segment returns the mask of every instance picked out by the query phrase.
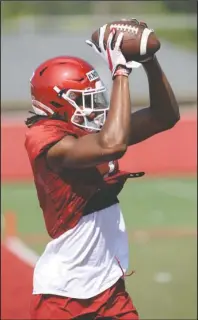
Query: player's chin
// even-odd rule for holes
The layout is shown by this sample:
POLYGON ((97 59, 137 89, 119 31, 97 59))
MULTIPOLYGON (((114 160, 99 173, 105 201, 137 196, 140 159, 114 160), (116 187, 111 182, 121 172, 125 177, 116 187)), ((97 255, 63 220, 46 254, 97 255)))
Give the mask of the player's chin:
MULTIPOLYGON (((84 124, 85 120, 83 116, 75 116, 75 119, 74 119, 77 124, 82 125, 84 124)), ((93 112, 88 116, 86 116, 86 119, 89 121, 93 121, 96 116, 96 114, 97 113, 93 112)))
POLYGON ((101 112, 97 112, 97 113, 93 111, 90 115, 86 116, 86 117, 89 121, 93 121, 95 118, 101 114, 103 113, 101 112))
POLYGON ((105 116, 103 111, 93 111, 91 114, 86 116, 86 117, 78 115, 80 116, 78 116, 76 115, 74 119, 74 120, 77 125, 84 126, 86 123, 86 129, 91 133, 93 133, 100 132, 102 128, 104 125, 105 121, 107 117, 107 113, 106 116, 105 116), (102 119, 97 119, 101 117, 99 116, 102 116, 102 119), (88 121, 85 121, 85 117, 86 119, 88 121))

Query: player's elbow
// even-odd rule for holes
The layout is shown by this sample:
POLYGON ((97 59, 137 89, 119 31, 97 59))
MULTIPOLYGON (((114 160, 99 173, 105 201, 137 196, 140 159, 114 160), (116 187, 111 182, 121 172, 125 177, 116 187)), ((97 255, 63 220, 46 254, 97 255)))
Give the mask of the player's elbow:
POLYGON ((118 160, 123 157, 127 150, 127 145, 125 144, 115 144, 117 145, 106 146, 104 150, 103 148, 103 155, 109 159, 114 160, 118 160))
POLYGON ((175 114, 171 120, 170 123, 170 128, 174 127, 180 119, 180 114, 178 113, 179 114, 175 114))
POLYGON ((121 138, 117 136, 117 137, 115 136, 110 138, 110 137, 105 135, 101 135, 99 141, 99 143, 100 145, 103 150, 103 154, 107 153, 106 154, 111 157, 112 160, 117 160, 123 157, 124 154, 126 153, 128 145, 125 143, 124 139, 121 138))
POLYGON ((180 116, 179 107, 177 103, 175 106, 174 104, 174 108, 170 108, 171 111, 167 114, 166 125, 168 130, 169 129, 170 129, 174 127, 180 119, 180 116))
POLYGON ((180 119, 180 113, 172 112, 172 113, 167 115, 163 117, 159 116, 159 115, 155 117, 155 118, 158 123, 160 131, 163 131, 168 130, 174 127, 180 119))
POLYGON ((173 128, 177 123, 180 119, 180 114, 174 114, 173 116, 168 119, 167 120, 165 124, 163 125, 165 125, 167 130, 173 128))
POLYGON ((113 149, 112 155, 113 159, 113 160, 117 160, 123 157, 127 150, 127 145, 125 144, 120 144, 116 146, 113 149))

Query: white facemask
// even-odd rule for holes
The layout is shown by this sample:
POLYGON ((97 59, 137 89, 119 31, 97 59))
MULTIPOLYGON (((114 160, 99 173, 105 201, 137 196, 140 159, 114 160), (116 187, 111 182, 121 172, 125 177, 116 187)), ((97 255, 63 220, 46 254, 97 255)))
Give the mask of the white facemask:
MULTIPOLYGON (((75 109, 75 111, 71 119, 72 123, 80 127, 96 131, 102 130, 101 129, 104 124, 106 120, 107 113, 109 109, 109 105, 107 101, 106 94, 106 89, 104 85, 103 85, 101 81, 97 81, 95 85, 96 89, 90 88, 85 89, 87 90, 75 90, 71 89, 61 95, 61 97, 68 101, 75 109), (89 120, 87 117, 93 113, 95 113, 95 116, 93 120, 89 120), (83 119, 82 123, 78 123, 77 119, 79 119, 79 117, 83 119)), ((61 90, 55 86, 54 89, 58 94, 61 90)))

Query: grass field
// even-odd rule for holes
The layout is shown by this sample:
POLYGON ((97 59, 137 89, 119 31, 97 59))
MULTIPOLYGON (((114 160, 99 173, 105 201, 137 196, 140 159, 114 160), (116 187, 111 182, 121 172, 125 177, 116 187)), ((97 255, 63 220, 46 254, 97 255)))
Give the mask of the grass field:
MULTIPOLYGON (((196 238, 197 218, 196 214, 197 210, 196 196, 197 192, 197 181, 193 176, 184 178, 155 178, 149 179, 145 178, 129 181, 120 196, 121 205, 125 218, 129 236, 130 248, 130 268, 137 272, 127 279, 127 286, 142 319, 197 319, 196 308, 197 284, 196 286, 197 272, 196 258, 197 245, 196 238)), ((17 228, 18 236, 31 248, 39 254, 44 250, 47 238, 33 183, 2 183, 2 213, 11 211, 17 214, 17 228)))

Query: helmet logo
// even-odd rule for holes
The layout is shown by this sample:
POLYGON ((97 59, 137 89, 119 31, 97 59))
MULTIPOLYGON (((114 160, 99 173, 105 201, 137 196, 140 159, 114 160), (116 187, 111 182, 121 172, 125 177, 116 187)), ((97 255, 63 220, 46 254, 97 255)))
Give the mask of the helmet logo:
POLYGON ((90 72, 86 73, 86 75, 89 81, 91 82, 99 78, 99 76, 97 72, 95 71, 97 70, 91 70, 90 72))

